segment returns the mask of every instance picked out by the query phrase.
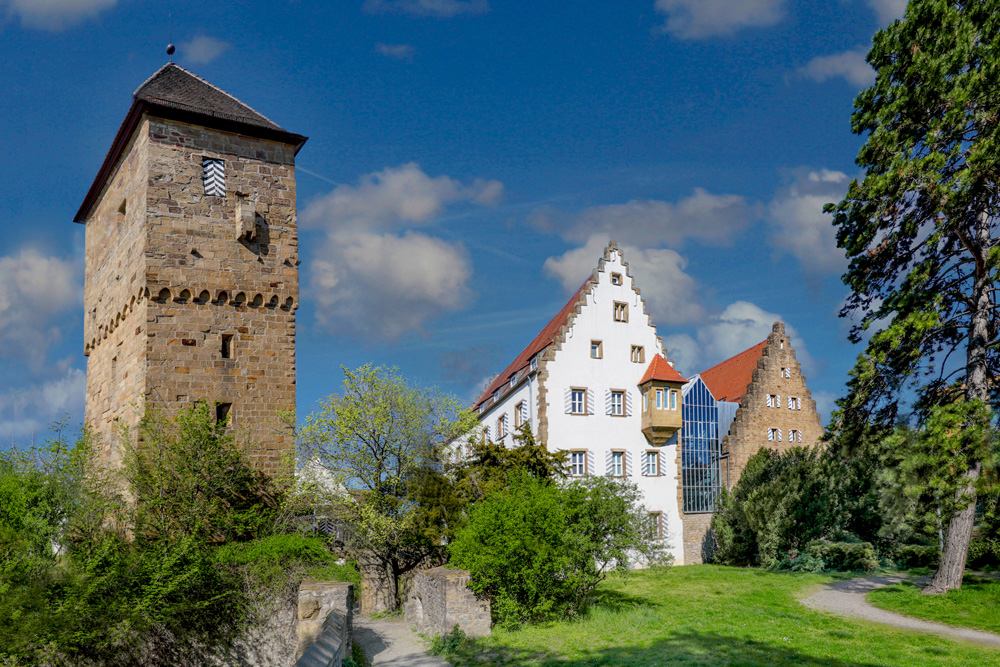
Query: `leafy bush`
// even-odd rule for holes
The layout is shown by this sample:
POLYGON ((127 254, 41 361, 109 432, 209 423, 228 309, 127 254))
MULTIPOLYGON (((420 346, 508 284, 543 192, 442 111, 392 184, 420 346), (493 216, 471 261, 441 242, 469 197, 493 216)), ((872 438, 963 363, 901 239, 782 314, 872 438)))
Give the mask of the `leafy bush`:
MULTIPOLYGON (((906 568, 933 567, 938 564, 940 553, 937 546, 925 545, 902 545, 895 548, 891 553, 893 559, 899 567, 906 568)), ((970 546, 970 563, 972 560, 972 549, 970 546)))
MULTIPOLYGON (((787 554, 803 554, 810 543, 820 539, 834 542, 863 541, 883 545, 879 534, 882 524, 876 481, 877 468, 864 456, 845 458, 830 449, 794 448, 783 453, 764 448, 750 459, 737 485, 721 496, 718 510, 712 521, 712 529, 717 545, 712 559, 719 564, 773 567, 792 566, 787 554)), ((815 563, 806 562, 798 567, 814 568, 815 563)))
POLYGON ((441 656, 447 656, 455 654, 461 650, 467 644, 468 639, 464 631, 456 624, 449 633, 434 636, 431 641, 431 645, 428 652, 432 655, 441 656))
POLYGON ((994 537, 980 536, 971 541, 968 553, 967 565, 972 567, 979 568, 990 566, 995 567, 1000 564, 1000 539, 994 537))
POLYGON ((879 560, 872 545, 867 542, 829 542, 821 540, 817 540, 806 546, 806 553, 822 560, 824 564, 824 569, 842 571, 871 571, 879 568, 879 560))
POLYGON ((639 494, 635 485, 597 476, 561 484, 545 482, 525 473, 512 476, 508 487, 497 490, 473 507, 467 523, 448 547, 452 563, 471 571, 471 587, 477 594, 490 600, 494 620, 508 626, 578 613, 586 606, 595 587, 612 570, 625 571, 637 557, 653 562, 661 558, 662 546, 649 535, 644 512, 639 505, 639 494))

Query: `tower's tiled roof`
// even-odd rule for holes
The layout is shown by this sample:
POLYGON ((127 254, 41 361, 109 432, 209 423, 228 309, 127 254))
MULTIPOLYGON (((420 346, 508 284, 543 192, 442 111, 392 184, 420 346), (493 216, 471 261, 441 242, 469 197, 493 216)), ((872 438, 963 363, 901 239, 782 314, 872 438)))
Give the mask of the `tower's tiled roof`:
POLYGON ((766 340, 700 373, 701 378, 707 386, 716 400, 735 402, 741 402, 748 386, 752 380, 753 371, 757 368, 757 363, 767 342, 766 340))
POLYGON ((157 117, 273 141, 294 146, 296 154, 308 138, 289 132, 234 97, 174 63, 167 63, 141 85, 133 94, 133 102, 117 133, 98 173, 74 219, 81 224, 86 221, 129 143, 130 139, 146 114, 157 117))
POLYGON ((285 131, 280 126, 239 100, 183 68, 173 63, 167 63, 142 84, 133 94, 134 99, 165 107, 202 114, 208 116, 272 130, 285 131))
POLYGON ((680 375, 667 361, 662 355, 656 354, 653 358, 648 367, 644 376, 638 384, 641 385, 651 381, 659 381, 685 383, 687 380, 680 375))
POLYGON ((487 387, 474 404, 476 408, 491 397, 494 391, 504 386, 514 374, 519 373, 528 367, 532 358, 552 343, 559 330, 567 321, 570 314, 574 309, 590 279, 589 278, 531 342, 487 387))

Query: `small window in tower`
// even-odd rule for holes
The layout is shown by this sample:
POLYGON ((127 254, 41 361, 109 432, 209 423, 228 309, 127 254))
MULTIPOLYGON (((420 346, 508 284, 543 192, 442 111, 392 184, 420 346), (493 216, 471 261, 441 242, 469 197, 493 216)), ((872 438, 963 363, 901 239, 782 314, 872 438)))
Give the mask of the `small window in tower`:
POLYGON ((591 340, 591 358, 597 359, 601 359, 603 356, 603 348, 602 341, 596 340, 591 340))
POLYGON ((783 367, 781 370, 781 374, 782 378, 786 379, 790 379, 791 375, 790 370, 791 369, 787 367, 783 367))
POLYGON ((204 158, 203 163, 204 191, 206 196, 218 196, 225 197, 226 193, 225 172, 224 161, 220 159, 204 158))
POLYGON ((637 363, 644 363, 644 346, 639 346, 633 345, 631 347, 630 358, 632 362, 637 363))
POLYGON ((216 408, 216 422, 219 424, 225 424, 227 421, 231 410, 232 404, 230 403, 217 403, 216 408))
POLYGON ((117 363, 118 365, 117 355, 111 359, 111 382, 115 382, 117 378, 117 363))
POLYGON ((223 334, 221 341, 221 357, 224 359, 230 359, 232 354, 232 346, 233 334, 223 334))
POLYGON ((614 307, 613 311, 614 317, 614 321, 619 322, 628 322, 628 305, 623 302, 614 302, 614 307))
POLYGON ((622 285, 622 275, 619 273, 611 273, 611 283, 614 285, 622 285))

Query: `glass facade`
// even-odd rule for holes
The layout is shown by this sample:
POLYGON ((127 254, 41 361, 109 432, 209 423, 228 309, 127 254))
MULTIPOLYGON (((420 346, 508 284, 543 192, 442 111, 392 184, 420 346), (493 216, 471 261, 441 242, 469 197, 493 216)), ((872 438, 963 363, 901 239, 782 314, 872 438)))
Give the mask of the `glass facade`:
POLYGON ((683 427, 682 432, 682 479, 684 512, 714 512, 721 486, 720 459, 721 454, 718 421, 719 416, 716 401, 700 378, 685 387, 682 408, 683 427))

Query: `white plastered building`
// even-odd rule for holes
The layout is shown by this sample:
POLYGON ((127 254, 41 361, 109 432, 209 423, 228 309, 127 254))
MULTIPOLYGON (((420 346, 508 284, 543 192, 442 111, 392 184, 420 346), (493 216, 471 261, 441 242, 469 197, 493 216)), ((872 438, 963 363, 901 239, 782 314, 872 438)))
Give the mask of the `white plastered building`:
POLYGON ((527 421, 537 440, 551 450, 569 451, 569 476, 600 474, 625 478, 639 486, 651 524, 661 533, 676 564, 683 564, 682 524, 679 510, 678 431, 681 425, 681 387, 685 381, 663 356, 662 344, 620 250, 611 241, 593 273, 551 321, 502 373, 498 374, 475 403, 485 434, 492 441, 514 446, 512 434, 527 421))

